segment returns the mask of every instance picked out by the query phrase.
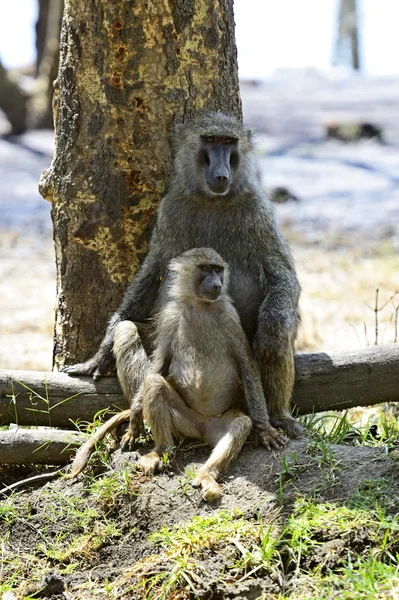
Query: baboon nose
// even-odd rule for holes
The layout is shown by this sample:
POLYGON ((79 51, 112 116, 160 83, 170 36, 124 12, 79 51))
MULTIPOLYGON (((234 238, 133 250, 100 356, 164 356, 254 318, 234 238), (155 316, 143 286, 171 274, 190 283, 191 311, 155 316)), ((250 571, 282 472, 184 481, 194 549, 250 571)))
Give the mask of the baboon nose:
POLYGON ((228 179, 228 177, 223 175, 218 175, 217 177, 216 175, 216 180, 221 183, 223 183, 227 181, 228 179))

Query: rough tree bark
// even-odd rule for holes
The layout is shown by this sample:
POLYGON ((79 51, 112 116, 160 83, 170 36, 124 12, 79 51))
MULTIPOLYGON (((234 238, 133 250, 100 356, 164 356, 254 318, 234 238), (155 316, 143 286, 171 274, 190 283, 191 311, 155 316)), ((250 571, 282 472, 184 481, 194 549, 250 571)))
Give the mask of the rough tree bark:
POLYGON ((43 174, 40 187, 42 195, 52 203, 57 267, 57 296, 54 359, 55 366, 85 360, 96 351, 105 329, 107 319, 116 307, 128 282, 144 257, 156 207, 165 189, 171 152, 169 131, 174 122, 183 120, 202 109, 221 110, 241 118, 241 104, 239 95, 232 0, 104 0, 100 3, 66 0, 61 38, 60 63, 55 96, 56 151, 50 169, 43 174))

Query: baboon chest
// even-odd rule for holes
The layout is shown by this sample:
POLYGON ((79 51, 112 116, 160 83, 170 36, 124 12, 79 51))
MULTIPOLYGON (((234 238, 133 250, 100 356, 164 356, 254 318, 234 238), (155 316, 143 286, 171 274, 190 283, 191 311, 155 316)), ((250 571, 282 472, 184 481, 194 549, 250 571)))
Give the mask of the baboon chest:
POLYGON ((180 327, 176 335, 168 377, 188 405, 196 411, 206 416, 215 416, 219 415, 239 401, 241 387, 236 365, 229 347, 225 340, 215 328, 207 328, 207 319, 196 323, 194 318, 194 323, 180 327))

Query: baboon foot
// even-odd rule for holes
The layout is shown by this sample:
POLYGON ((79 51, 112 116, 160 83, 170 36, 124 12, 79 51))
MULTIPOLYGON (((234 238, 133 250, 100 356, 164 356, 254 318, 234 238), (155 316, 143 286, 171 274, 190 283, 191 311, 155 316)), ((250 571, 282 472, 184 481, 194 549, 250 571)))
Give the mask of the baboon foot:
POLYGON ((199 473, 195 479, 192 484, 195 487, 201 487, 203 499, 209 502, 214 501, 218 499, 222 496, 222 491, 220 485, 216 481, 213 476, 208 473, 201 474, 199 473))
POLYGON ((133 436, 130 428, 128 428, 124 434, 121 439, 120 447, 122 452, 128 452, 133 450, 133 445, 134 447, 135 440, 134 436, 133 436))
POLYGON ((287 435, 290 439, 294 439, 304 434, 304 429, 297 420, 290 416, 278 418, 270 418, 271 425, 277 429, 282 429, 287 435))
POLYGON ((271 424, 266 424, 254 423, 255 439, 255 443, 263 445, 268 451, 275 450, 279 450, 283 448, 286 444, 288 440, 285 436, 278 432, 271 424))
POLYGON ((121 438, 121 442, 120 446, 122 452, 132 451, 135 444, 135 440, 141 435, 145 433, 143 420, 140 412, 132 418, 127 429, 121 438))
POLYGON ((153 451, 143 456, 142 456, 139 462, 139 466, 143 469, 145 475, 152 475, 156 472, 162 470, 163 464, 161 457, 156 451, 153 451))

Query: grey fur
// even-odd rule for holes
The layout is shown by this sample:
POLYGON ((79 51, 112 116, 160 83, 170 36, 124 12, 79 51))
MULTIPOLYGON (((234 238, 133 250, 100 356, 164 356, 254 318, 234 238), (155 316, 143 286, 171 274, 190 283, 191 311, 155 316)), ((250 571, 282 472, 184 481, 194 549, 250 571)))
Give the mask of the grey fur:
POLYGON ((104 339, 97 354, 85 363, 65 368, 70 374, 92 374, 95 379, 103 374, 111 362, 115 327, 124 319, 145 323, 164 302, 164 295, 159 293, 161 281, 165 278, 169 261, 191 248, 207 246, 215 249, 229 265, 232 277, 230 292, 261 372, 263 387, 272 423, 284 428, 291 437, 298 435, 302 429, 290 415, 290 401, 294 380, 293 350, 299 321, 298 303, 300 290, 290 249, 277 228, 272 207, 260 184, 257 164, 249 131, 233 118, 219 113, 207 113, 177 128, 174 138, 175 146, 175 158, 169 191, 160 204, 147 257, 126 292, 118 309, 111 319, 104 339), (231 136, 238 138, 239 163, 232 172, 232 182, 226 194, 216 195, 210 191, 198 162, 202 135, 231 136))

